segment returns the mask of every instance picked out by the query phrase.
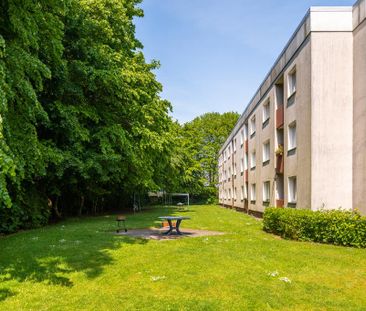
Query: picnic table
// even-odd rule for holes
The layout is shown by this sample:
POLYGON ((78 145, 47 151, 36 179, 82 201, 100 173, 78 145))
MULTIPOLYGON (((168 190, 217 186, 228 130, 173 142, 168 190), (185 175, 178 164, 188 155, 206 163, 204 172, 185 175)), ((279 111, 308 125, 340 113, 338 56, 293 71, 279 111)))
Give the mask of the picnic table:
POLYGON ((177 216, 160 216, 159 219, 168 221, 169 226, 169 230, 163 233, 165 235, 170 235, 173 231, 175 229, 178 235, 182 235, 182 233, 179 229, 182 220, 186 219, 190 219, 189 217, 177 216), (176 220, 176 223, 174 227, 172 221, 175 220, 176 220))

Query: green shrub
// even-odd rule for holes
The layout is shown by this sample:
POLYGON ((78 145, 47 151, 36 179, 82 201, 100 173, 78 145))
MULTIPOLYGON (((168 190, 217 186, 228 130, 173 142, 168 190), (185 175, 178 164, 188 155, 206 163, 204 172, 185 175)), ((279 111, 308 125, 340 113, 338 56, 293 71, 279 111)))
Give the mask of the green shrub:
POLYGON ((278 208, 267 208, 264 213, 263 222, 263 229, 268 232, 273 233, 287 239, 291 239, 303 241, 311 241, 339 245, 359 247, 366 247, 366 218, 356 212, 339 210, 324 210, 314 211, 302 209, 278 208))

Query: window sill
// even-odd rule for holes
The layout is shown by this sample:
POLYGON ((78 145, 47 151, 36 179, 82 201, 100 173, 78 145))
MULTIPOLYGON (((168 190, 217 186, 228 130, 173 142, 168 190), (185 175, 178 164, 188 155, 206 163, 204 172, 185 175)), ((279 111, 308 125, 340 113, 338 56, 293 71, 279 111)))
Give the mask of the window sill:
POLYGON ((256 202, 256 200, 251 200, 250 202, 251 204, 255 204, 256 202))
POLYGON ((256 132, 255 132, 251 134, 250 137, 251 139, 255 137, 256 132))
POLYGON ((289 107, 295 103, 295 101, 296 91, 295 91, 288 97, 287 102, 287 107, 289 107))
POLYGON ((269 123, 270 118, 268 118, 263 122, 262 127, 263 130, 269 123))
POLYGON ((295 154, 296 152, 296 147, 292 148, 287 151, 287 156, 291 156, 295 154))
POLYGON ((267 166, 270 162, 270 160, 267 160, 263 162, 263 166, 267 166))
POLYGON ((243 172, 241 172, 241 176, 243 176, 243 172))
POLYGON ((254 166, 253 168, 252 166, 250 170, 253 171, 257 168, 254 166))
POLYGON ((292 208, 296 208, 297 204, 297 202, 288 202, 287 207, 292 208))

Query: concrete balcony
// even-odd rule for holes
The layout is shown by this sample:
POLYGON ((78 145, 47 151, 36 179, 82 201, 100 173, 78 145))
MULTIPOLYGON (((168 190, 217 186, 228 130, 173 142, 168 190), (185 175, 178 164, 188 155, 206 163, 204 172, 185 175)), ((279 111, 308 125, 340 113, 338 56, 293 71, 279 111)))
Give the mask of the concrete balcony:
POLYGON ((280 107, 279 105, 276 111, 276 128, 282 128, 284 124, 284 105, 280 105, 280 107))
POLYGON ((282 154, 277 154, 276 157, 276 173, 281 174, 283 174, 284 170, 284 158, 282 154))

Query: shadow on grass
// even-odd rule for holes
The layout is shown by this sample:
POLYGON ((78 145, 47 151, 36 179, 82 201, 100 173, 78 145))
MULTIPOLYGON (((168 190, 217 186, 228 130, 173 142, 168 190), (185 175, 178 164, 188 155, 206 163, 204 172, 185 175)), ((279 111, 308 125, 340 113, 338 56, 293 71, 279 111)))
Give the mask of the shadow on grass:
POLYGON ((2 288, 1 290, 0 288, 0 302, 8 298, 9 297, 13 296, 16 294, 10 290, 6 288, 2 288))
MULTIPOLYGON (((17 234, 8 237, 0 238, 0 283, 14 280, 18 282, 33 282, 70 287, 74 285, 69 275, 76 272, 83 272, 88 279, 95 278, 102 274, 105 266, 113 264, 114 260, 109 251, 122 248, 128 244, 141 245, 149 243, 148 239, 137 238, 126 236, 117 236, 112 233, 115 229, 113 216, 108 219, 101 217, 92 219, 81 220, 67 223, 64 230, 59 226, 52 226, 36 231, 30 231, 17 234)), ((129 217, 129 225, 137 227, 141 226, 148 227, 156 225, 156 215, 174 213, 174 210, 143 212, 129 217)), ((0 302, 15 294, 7 289, 0 289, 0 302)), ((123 267, 124 262, 117 263, 123 267)))

